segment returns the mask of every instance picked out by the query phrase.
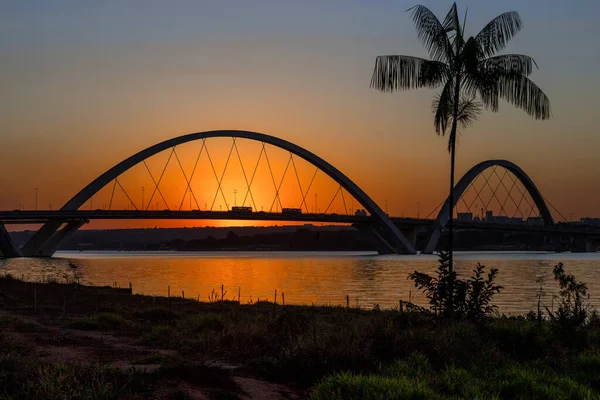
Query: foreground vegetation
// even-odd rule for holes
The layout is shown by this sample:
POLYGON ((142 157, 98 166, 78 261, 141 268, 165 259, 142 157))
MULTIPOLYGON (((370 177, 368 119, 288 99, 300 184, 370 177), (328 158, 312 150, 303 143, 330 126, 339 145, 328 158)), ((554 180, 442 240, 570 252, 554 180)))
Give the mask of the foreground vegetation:
MULTIPOLYGON (((560 319, 539 318, 534 314, 528 317, 490 317, 475 313, 477 318, 442 318, 443 313, 375 309, 370 311, 339 307, 282 306, 270 303, 240 305, 231 301, 198 302, 194 300, 133 295, 126 290, 87 287, 75 284, 31 283, 5 277, 0 279, 0 398, 193 398, 193 390, 200 390, 208 398, 262 398, 243 385, 249 382, 274 385, 274 398, 354 399, 461 398, 556 398, 583 399, 600 398, 600 325, 595 318, 569 320, 569 315, 583 312, 581 297, 577 298, 577 307, 560 319)), ((493 282, 487 279, 487 289, 494 290, 493 282)), ((578 281, 564 283, 576 289, 578 281)))

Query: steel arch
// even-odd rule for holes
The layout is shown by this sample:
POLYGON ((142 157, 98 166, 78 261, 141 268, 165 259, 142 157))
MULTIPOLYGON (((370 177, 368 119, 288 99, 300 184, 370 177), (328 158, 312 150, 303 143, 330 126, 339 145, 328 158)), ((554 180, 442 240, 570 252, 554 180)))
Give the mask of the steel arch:
MULTIPOLYGON (((197 140, 222 137, 241 138, 263 142, 288 151, 305 160, 324 172, 345 189, 374 217, 376 222, 389 234, 394 241, 397 252, 403 250, 412 254, 416 253, 415 248, 406 238, 386 214, 369 196, 352 181, 337 169, 327 162, 313 153, 288 141, 272 136, 256 132, 237 130, 217 130, 193 133, 173 138, 151 146, 137 153, 121 162, 98 177, 79 192, 64 205, 60 210, 76 210, 106 185, 126 171, 144 160, 160 152, 178 145, 197 140)), ((44 256, 51 255, 55 249, 45 249, 44 254, 40 254, 46 242, 55 234, 64 221, 47 221, 22 248, 24 256, 44 256)))
MULTIPOLYGON (((479 163, 466 172, 460 180, 455 186, 454 195, 454 204, 455 206, 462 195, 472 182, 480 174, 489 168, 496 166, 502 167, 513 173, 516 177, 520 181, 531 196, 541 215, 546 226, 554 227, 554 221, 550 211, 539 190, 529 176, 517 165, 507 160, 490 160, 479 163)), ((426 254, 431 254, 436 248, 442 232, 450 217, 449 202, 449 196, 440 211, 433 225, 429 239, 423 253, 426 254)))

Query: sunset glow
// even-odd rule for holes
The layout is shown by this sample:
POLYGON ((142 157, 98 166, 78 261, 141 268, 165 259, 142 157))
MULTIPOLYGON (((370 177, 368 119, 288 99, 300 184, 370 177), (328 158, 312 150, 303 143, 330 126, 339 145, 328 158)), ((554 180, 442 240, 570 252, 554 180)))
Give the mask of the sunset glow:
MULTIPOLYGON (((446 197, 449 164, 445 138, 436 137, 430 118, 431 91, 385 95, 368 87, 375 55, 399 53, 425 55, 404 10, 413 4, 405 1, 300 3, 259 2, 251 6, 245 2, 210 3, 184 1, 179 8, 155 0, 136 5, 109 1, 101 6, 63 0, 53 3, 35 2, 37 8, 20 1, 3 7, 0 42, 4 61, 2 108, 0 209, 33 208, 37 186, 40 208, 58 208, 102 172, 138 151, 166 139, 192 132, 220 129, 246 129, 280 137, 312 151, 342 171, 392 215, 427 215, 446 197)), ((547 198, 565 215, 597 217, 600 207, 600 173, 596 163, 600 140, 596 125, 598 74, 590 76, 588 66, 599 64, 599 52, 584 52, 581 48, 596 48, 592 33, 599 5, 587 1, 567 13, 562 1, 503 2, 494 5, 465 1, 473 31, 500 11, 517 7, 527 27, 511 43, 507 51, 531 54, 541 68, 532 76, 552 100, 553 120, 538 122, 503 103, 499 114, 487 113, 459 139, 457 176, 481 160, 501 158, 516 162, 530 175, 547 198), (544 7, 543 22, 535 11, 537 5, 544 7)), ((235 153, 215 199, 217 181, 204 153, 192 181, 192 209, 228 207, 244 200, 247 185, 235 153)), ((280 195, 290 206, 314 209, 314 193, 318 193, 318 208, 324 208, 339 186, 319 172, 304 205, 295 174, 286 175, 280 195)), ((118 179, 140 207, 143 186, 146 205, 160 209, 166 207, 144 166, 139 165, 118 179)), ((179 165, 171 160, 160 185, 169 207, 190 209, 189 196, 179 165)), ((258 167, 252 190, 254 202, 247 196, 245 204, 257 209, 270 209, 275 195, 272 179, 264 162, 258 167)), ((223 170, 231 140, 207 141, 217 174, 223 170)), ((131 226, 187 226, 205 223, 196 221, 158 222, 93 222, 88 227, 131 226)), ((260 149, 260 143, 239 145, 245 172, 253 171, 260 149)), ((191 172, 201 143, 195 142, 177 149, 182 164, 191 172)), ((281 178, 289 154, 273 148, 272 165, 276 180, 281 178)), ((158 177, 170 153, 166 151, 147 161, 153 176, 158 177)), ((85 207, 102 208, 110 201, 112 185, 108 185, 85 207)), ((298 167, 303 191, 307 188, 315 168, 303 161, 298 167)), ((113 204, 124 209, 129 201, 117 187, 113 204)), ((448 5, 435 3, 432 10, 444 12, 448 5)), ((343 205, 338 198, 331 207, 341 212, 343 205)))

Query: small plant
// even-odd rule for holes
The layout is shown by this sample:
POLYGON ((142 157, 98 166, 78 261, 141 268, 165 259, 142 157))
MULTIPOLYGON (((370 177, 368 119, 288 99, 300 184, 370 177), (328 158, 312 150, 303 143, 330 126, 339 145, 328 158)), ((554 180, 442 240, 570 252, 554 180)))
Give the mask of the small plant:
POLYGON ((560 289, 558 299, 558 310, 554 312, 546 308, 551 320, 557 325, 562 328, 576 328, 585 324, 590 314, 589 295, 587 292, 587 284, 583 282, 577 281, 574 275, 565 273, 564 264, 560 263, 553 269, 554 280, 559 283, 560 289))
POLYGON ((221 293, 218 292, 213 288, 209 294, 208 297, 208 302, 213 303, 219 302, 224 300, 224 296, 228 293, 227 292, 226 290, 221 293))
POLYGON ((495 312, 498 307, 492 304, 492 297, 501 290, 502 286, 494 284, 499 271, 493 267, 485 278, 485 266, 478 263, 471 278, 467 280, 459 279, 459 274, 452 270, 448 252, 441 252, 439 256, 439 264, 437 270, 437 278, 417 271, 410 274, 408 278, 414 281, 415 286, 418 290, 423 291, 429 300, 430 308, 435 314, 448 318, 457 318, 466 317, 472 319, 476 319, 495 312))

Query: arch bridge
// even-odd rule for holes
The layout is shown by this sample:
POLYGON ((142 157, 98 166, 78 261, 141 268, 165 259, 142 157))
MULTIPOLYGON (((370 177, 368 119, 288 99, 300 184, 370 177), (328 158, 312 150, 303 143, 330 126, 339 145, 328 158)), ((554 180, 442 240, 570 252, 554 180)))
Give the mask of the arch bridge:
MULTIPOLYGON (((482 176, 494 197, 501 186, 508 191, 508 197, 498 203, 502 214, 509 197, 518 210, 521 204, 527 204, 530 213, 537 209, 538 213, 532 225, 526 223, 528 216, 521 213, 520 224, 511 224, 506 212, 502 220, 479 217, 472 219, 455 219, 456 229, 477 229, 506 230, 551 235, 570 234, 586 237, 585 232, 576 232, 557 225, 544 198, 530 177, 514 163, 504 160, 491 160, 482 162, 473 167, 460 179, 455 188, 454 210, 449 210, 449 199, 442 203, 436 218, 432 219, 390 217, 353 181, 329 163, 312 152, 288 141, 262 133, 237 130, 219 130, 187 134, 167 140, 149 147, 120 162, 99 176, 56 211, 0 211, 0 251, 4 257, 47 257, 52 255, 60 243, 91 219, 203 219, 323 222, 353 224, 358 230, 366 233, 380 253, 417 254, 417 233, 426 230, 426 241, 419 247, 422 253, 431 254, 438 248, 440 239, 451 215, 455 215, 461 202, 469 211, 476 200, 487 209, 489 202, 482 199, 476 183, 482 176), (224 176, 230 161, 239 159, 246 190, 241 204, 251 206, 231 207, 223 191, 224 176), (216 190, 209 208, 209 201, 202 208, 197 199, 197 188, 191 184, 198 169, 198 161, 204 151, 216 182, 216 190), (144 187, 139 208, 118 178, 136 166, 144 166, 151 179, 148 201, 144 200, 144 187), (259 211, 252 190, 258 166, 263 158, 268 166, 275 195, 267 211, 259 211), (318 171, 328 177, 339 187, 324 213, 317 209, 315 192, 315 207, 310 211, 308 196, 318 171), (165 171, 171 162, 179 166, 185 181, 184 196, 178 207, 172 208, 167 205, 168 194, 162 185, 165 171), (43 223, 39 230, 20 248, 15 246, 5 228, 4 223, 43 223), (218 174, 209 152, 208 139, 232 140, 223 171, 218 174), (281 187, 287 173, 294 171, 300 194, 298 202, 294 207, 284 207, 281 198, 281 187), (255 167, 246 173, 237 144, 243 140, 259 143, 260 153, 255 167), (185 172, 176 146, 199 141, 201 145, 192 170, 185 172), (289 154, 282 178, 276 180, 271 167, 266 144, 289 154), (160 153, 169 155, 161 174, 153 174, 145 161, 160 153), (309 184, 303 187, 298 172, 297 164, 302 159, 315 169, 309 184), (97 210, 91 207, 94 195, 106 188, 111 193, 109 206, 97 210), (128 210, 113 210, 111 206, 117 189, 126 195, 128 210), (498 168, 511 178, 510 190, 501 180, 495 187, 490 186, 489 179, 494 174, 499 177, 498 168), (344 192, 365 209, 355 213, 349 212, 344 192), (342 201, 345 212, 339 213, 328 212, 336 198, 342 201), (511 192, 518 182, 522 188, 517 192, 522 198, 516 202, 511 196, 511 192), (153 200, 159 197, 166 206, 163 210, 153 206, 153 200), (225 209, 214 210, 218 196, 224 200, 225 209), (476 195, 474 201, 464 199, 466 194, 474 191, 476 195), (81 207, 88 202, 90 206, 89 212, 81 207), (189 208, 183 206, 187 197, 189 208)), ((559 243, 555 243, 556 250, 560 249, 559 243)))

